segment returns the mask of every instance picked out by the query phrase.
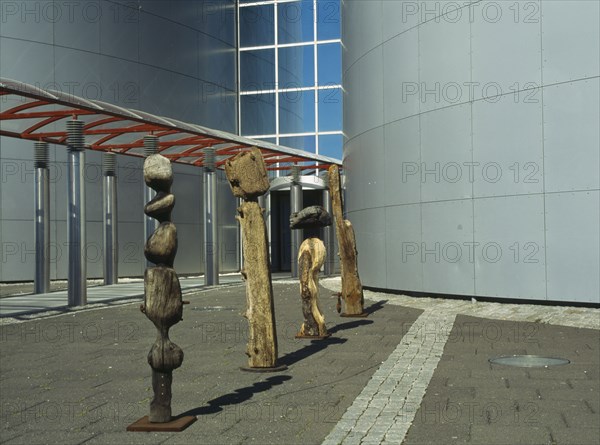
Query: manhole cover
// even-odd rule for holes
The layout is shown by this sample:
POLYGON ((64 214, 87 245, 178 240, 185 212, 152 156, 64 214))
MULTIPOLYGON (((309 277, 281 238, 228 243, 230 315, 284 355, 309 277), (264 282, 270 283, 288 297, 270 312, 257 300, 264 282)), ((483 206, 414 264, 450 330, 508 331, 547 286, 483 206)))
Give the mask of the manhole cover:
POLYGON ((503 356, 489 359, 490 363, 510 366, 523 367, 544 367, 569 364, 571 360, 560 358, 545 357, 532 355, 514 355, 510 356, 503 356))

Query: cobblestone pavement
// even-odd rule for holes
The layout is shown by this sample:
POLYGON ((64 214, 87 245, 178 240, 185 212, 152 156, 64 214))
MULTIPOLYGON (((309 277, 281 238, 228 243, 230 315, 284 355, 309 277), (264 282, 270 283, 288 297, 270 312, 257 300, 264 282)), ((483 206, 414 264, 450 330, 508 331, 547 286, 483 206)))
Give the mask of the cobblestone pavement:
MULTIPOLYGON (((528 444, 600 444, 600 309, 559 306, 526 305, 411 297, 365 291, 365 300, 386 300, 386 304, 423 309, 423 313, 406 332, 401 343, 376 372, 349 409, 325 440, 323 444, 441 444, 458 443, 507 445, 519 443, 528 444), (489 363, 490 358, 517 354, 564 357, 572 361, 569 365, 540 368, 509 367, 489 363)), ((340 278, 322 280, 322 284, 333 291, 340 291, 340 278)))
POLYGON ((199 420, 183 433, 127 433, 124 428, 147 413, 152 392, 146 355, 156 335, 153 325, 138 311, 139 302, 22 319, 0 324, 0 444, 67 444, 71 443, 124 444, 380 444, 563 444, 594 445, 600 441, 600 313, 599 309, 507 304, 410 297, 365 291, 365 306, 370 313, 367 319, 341 319, 335 311, 335 299, 329 296, 340 288, 340 278, 321 279, 322 307, 332 338, 320 342, 294 339, 302 320, 297 280, 277 280, 274 285, 280 363, 288 365, 287 371, 271 374, 243 373, 238 368, 245 365, 247 322, 240 315, 245 305, 245 287, 236 285, 205 289, 186 296, 191 304, 184 307, 184 320, 171 329, 171 339, 185 350, 183 366, 174 372, 173 414, 194 414, 199 420), (545 368, 521 368, 490 364, 492 356, 528 354, 568 358, 571 364, 545 368))

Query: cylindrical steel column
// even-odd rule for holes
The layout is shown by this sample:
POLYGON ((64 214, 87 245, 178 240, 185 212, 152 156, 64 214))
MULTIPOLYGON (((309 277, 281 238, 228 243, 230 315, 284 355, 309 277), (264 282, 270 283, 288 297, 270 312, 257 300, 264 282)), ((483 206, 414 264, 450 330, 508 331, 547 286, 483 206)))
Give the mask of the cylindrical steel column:
MULTIPOLYGON (((334 263, 335 265, 335 249, 333 241, 334 239, 334 232, 333 234, 334 224, 324 227, 323 228, 324 245, 326 250, 326 257, 324 267, 324 275, 332 275, 335 270, 334 263)), ((322 193, 323 208, 333 217, 330 194, 327 174, 323 178, 325 182, 325 188, 322 193)))
POLYGON ((204 148, 204 198, 203 202, 204 216, 204 240, 205 274, 205 285, 219 285, 219 258, 217 216, 217 192, 215 148, 204 148))
POLYGON ((118 282, 118 239, 117 226, 118 222, 117 209, 116 159, 116 154, 108 152, 103 154, 102 162, 103 164, 103 235, 104 257, 104 285, 115 284, 118 282))
MULTIPOLYGON (((144 138, 144 153, 145 157, 158 153, 158 137, 153 135, 146 135, 144 138)), ((148 239, 153 234, 157 227, 157 220, 149 216, 145 215, 144 220, 144 244, 148 239)), ((155 191, 144 183, 144 203, 147 203, 153 199, 155 195, 155 191)), ((154 265, 150 261, 146 260, 146 267, 151 267, 154 265)))
MULTIPOLYGON (((295 165, 292 168, 291 174, 292 180, 290 190, 290 208, 292 214, 302 210, 303 204, 302 187, 300 183, 300 170, 299 166, 295 165)), ((303 229, 295 229, 291 231, 291 277, 294 278, 298 277, 298 270, 297 257, 300 245, 303 240, 303 229)))
POLYGON ((87 302, 86 238, 85 185, 84 178, 85 154, 83 128, 85 122, 74 119, 67 121, 68 167, 68 213, 67 217, 68 257, 69 264, 68 269, 68 306, 84 306, 87 302))
POLYGON ((48 163, 49 163, 48 143, 40 141, 35 143, 34 148, 34 158, 35 180, 34 196, 35 208, 34 234, 35 242, 35 264, 34 293, 48 293, 50 290, 50 267, 49 248, 50 236, 49 213, 50 212, 48 163))

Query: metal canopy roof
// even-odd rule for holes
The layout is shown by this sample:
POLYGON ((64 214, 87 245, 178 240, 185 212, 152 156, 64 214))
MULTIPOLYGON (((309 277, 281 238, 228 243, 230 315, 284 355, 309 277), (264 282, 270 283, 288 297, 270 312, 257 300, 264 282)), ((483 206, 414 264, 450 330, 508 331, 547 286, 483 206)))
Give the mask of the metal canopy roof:
POLYGON ((67 145, 66 121, 75 117, 84 122, 85 147, 90 149, 144 157, 144 135, 154 134, 159 140, 158 152, 177 163, 203 166, 203 149, 210 146, 215 149, 217 167, 222 167, 226 159, 238 153, 256 147, 260 149, 269 170, 287 170, 294 163, 299 163, 302 170, 324 169, 333 164, 342 165, 340 160, 252 139, 242 137, 225 132, 121 107, 95 100, 89 100, 54 90, 42 90, 32 85, 0 77, 0 136, 5 136, 63 145, 67 145))

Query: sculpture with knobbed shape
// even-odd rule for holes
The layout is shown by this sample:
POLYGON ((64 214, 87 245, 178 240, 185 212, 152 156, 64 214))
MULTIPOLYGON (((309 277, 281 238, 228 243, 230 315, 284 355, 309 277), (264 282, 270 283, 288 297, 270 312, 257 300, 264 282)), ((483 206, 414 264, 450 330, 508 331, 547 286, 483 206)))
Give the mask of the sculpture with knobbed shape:
POLYGON ((144 178, 147 185, 157 191, 156 197, 146 204, 144 211, 148 215, 158 220, 160 224, 146 242, 144 253, 147 259, 157 265, 147 268, 144 275, 144 302, 141 309, 157 328, 158 336, 148 355, 148 362, 152 369, 152 384, 154 395, 150 405, 149 422, 164 423, 171 421, 172 371, 182 365, 184 355, 182 349, 169 339, 169 329, 182 319, 183 305, 179 280, 173 266, 177 248, 177 232, 175 226, 171 221, 171 213, 176 199, 170 192, 173 176, 170 160, 158 154, 147 157, 144 166, 144 178))

